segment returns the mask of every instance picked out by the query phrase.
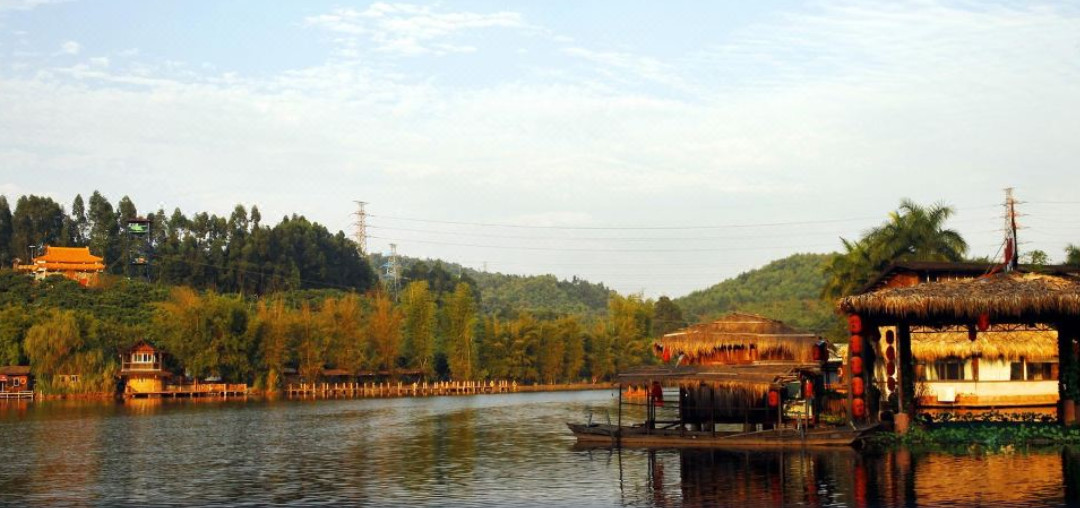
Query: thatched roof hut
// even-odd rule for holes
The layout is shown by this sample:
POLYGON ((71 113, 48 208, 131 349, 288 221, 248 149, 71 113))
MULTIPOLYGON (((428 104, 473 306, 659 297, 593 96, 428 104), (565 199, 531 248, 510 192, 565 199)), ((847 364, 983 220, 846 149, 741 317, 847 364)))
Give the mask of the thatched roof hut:
POLYGON ((995 360, 1018 361, 1023 358, 1029 361, 1045 361, 1056 360, 1058 355, 1057 332, 1051 329, 1029 329, 1013 330, 997 328, 977 333, 977 340, 970 340, 969 331, 964 327, 950 327, 943 330, 933 328, 917 327, 911 330, 911 349, 913 357, 917 360, 931 362, 951 357, 960 358, 972 358, 976 357, 995 360))
POLYGON ((663 336, 656 344, 657 348, 669 351, 673 355, 681 354, 692 360, 713 354, 719 351, 734 349, 756 349, 761 358, 776 357, 786 357, 798 362, 811 362, 813 349, 820 337, 814 334, 797 331, 781 322, 758 315, 746 313, 732 313, 712 322, 697 324, 663 336))
POLYGON ((838 301, 838 307, 842 312, 903 320, 927 324, 954 324, 960 322, 975 322, 980 315, 988 315, 991 321, 1036 322, 1049 322, 1061 317, 1080 315, 1080 278, 1075 275, 1054 275, 1011 272, 974 279, 959 279, 924 283, 909 287, 895 287, 847 297, 838 301))
POLYGON ((679 386, 693 402, 685 403, 681 409, 682 417, 687 422, 706 420, 739 422, 754 421, 769 416, 765 413, 748 414, 750 410, 759 410, 765 408, 765 397, 771 389, 780 389, 789 383, 798 382, 802 375, 820 375, 820 363, 804 364, 788 362, 775 362, 744 365, 681 366, 673 367, 647 367, 620 373, 617 377, 620 384, 647 386, 655 381, 664 386, 679 386))

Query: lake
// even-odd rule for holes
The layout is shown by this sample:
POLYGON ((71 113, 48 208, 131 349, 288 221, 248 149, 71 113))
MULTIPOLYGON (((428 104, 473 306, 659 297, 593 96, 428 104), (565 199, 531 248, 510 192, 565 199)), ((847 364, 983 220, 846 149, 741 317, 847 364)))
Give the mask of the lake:
POLYGON ((252 401, 0 402, 0 504, 13 506, 190 505, 233 506, 290 505, 435 506, 874 506, 1054 506, 1080 503, 1080 450, 1006 450, 996 453, 912 453, 861 454, 848 450, 778 452, 578 449, 564 422, 593 418, 602 422, 616 408, 613 391, 592 391, 425 398, 299 401, 252 401))

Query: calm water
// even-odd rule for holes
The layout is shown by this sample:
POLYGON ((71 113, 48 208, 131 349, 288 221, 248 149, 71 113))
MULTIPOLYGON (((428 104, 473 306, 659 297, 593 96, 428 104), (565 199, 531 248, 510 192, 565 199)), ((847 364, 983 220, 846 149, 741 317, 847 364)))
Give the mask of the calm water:
POLYGON ((0 403, 0 504, 24 506, 189 505, 540 506, 928 506, 1052 506, 1080 502, 1080 452, 1055 451, 962 455, 896 453, 870 457, 847 451, 767 453, 709 451, 576 449, 564 421, 584 419, 589 411, 600 421, 615 403, 607 391, 410 399, 249 402, 0 403))

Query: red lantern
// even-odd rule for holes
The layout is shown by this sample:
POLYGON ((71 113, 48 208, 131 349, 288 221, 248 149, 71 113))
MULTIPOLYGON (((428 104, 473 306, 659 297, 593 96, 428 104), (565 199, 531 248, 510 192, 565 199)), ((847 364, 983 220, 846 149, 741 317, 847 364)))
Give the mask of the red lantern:
POLYGON ((857 377, 852 380, 852 394, 858 397, 861 396, 865 393, 865 387, 863 378, 857 377))
POLYGON ((650 397, 654 405, 662 407, 663 405, 663 389, 659 382, 653 382, 651 389, 650 397))
POLYGON ((776 390, 770 390, 768 394, 768 403, 769 407, 777 407, 779 404, 779 392, 776 390))
POLYGON ((885 352, 885 356, 888 361, 894 361, 895 359, 895 351, 894 347, 890 345, 890 346, 887 347, 885 352))
POLYGON ((894 376, 896 372, 896 367, 894 362, 890 361, 886 363, 886 372, 887 376, 894 376))
POLYGON ((855 376, 858 376, 862 374, 863 370, 862 357, 855 356, 849 360, 851 373, 855 376))
POLYGON ((662 360, 666 363, 670 361, 671 357, 671 353, 669 349, 665 348, 663 350, 662 356, 662 360))
POLYGON ((857 418, 861 418, 865 417, 866 413, 866 408, 864 400, 860 398, 856 398, 852 401, 852 405, 853 415, 857 418))
POLYGON ((885 337, 886 343, 890 345, 894 343, 895 337, 894 333, 892 330, 888 330, 885 337))
POLYGON ((861 355, 863 348, 863 340, 862 336, 857 334, 851 336, 849 340, 849 350, 851 355, 861 355))
POLYGON ((857 315, 848 315, 848 321, 849 331, 853 334, 859 334, 862 330, 862 323, 861 318, 857 315))
POLYGON ((977 326, 978 330, 984 332, 988 330, 990 326, 990 318, 988 314, 984 313, 978 316, 977 326))
POLYGON ((807 399, 812 399, 814 396, 814 385, 811 379, 807 379, 804 383, 803 393, 803 397, 807 399))

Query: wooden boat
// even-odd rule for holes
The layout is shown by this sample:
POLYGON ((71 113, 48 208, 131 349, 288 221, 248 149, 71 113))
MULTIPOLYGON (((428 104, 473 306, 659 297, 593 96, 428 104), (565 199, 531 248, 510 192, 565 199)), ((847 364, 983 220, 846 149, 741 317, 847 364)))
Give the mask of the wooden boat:
POLYGON ((597 423, 587 424, 567 423, 579 443, 601 446, 657 447, 711 448, 720 447, 740 448, 751 447, 771 448, 786 447, 858 446, 863 438, 877 429, 878 425, 858 427, 830 427, 803 429, 783 428, 749 432, 724 432, 690 431, 683 429, 648 428, 644 425, 624 426, 597 423))

